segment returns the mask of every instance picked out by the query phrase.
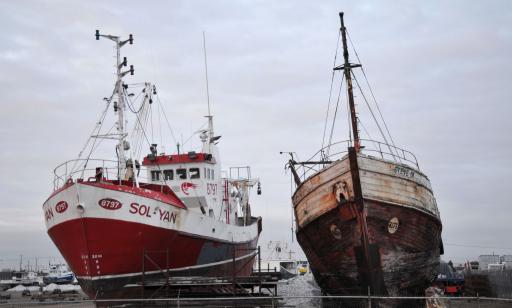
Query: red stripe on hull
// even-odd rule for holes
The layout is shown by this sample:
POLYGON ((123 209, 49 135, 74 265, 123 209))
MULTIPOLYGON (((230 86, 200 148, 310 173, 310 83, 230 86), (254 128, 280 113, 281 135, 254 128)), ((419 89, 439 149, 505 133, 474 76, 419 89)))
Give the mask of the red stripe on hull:
MULTIPOLYGON (((125 283, 131 283, 139 281, 143 266, 143 257, 144 251, 158 266, 149 261, 144 261, 144 272, 157 271, 159 267, 165 270, 167 263, 170 269, 174 269, 230 260, 233 254, 233 244, 190 236, 173 230, 155 227, 138 223, 107 219, 91 218, 84 218, 67 221, 55 226, 48 231, 51 238, 75 274, 87 280, 80 279, 81 285, 90 296, 96 297, 100 287, 118 288, 123 285, 104 283, 109 280, 125 283), (102 279, 96 283, 91 281, 88 277, 102 279)), ((216 267, 201 271, 201 275, 210 276, 231 276, 233 265, 216 267)), ((235 256, 239 257, 251 253, 250 249, 256 249, 257 237, 250 242, 236 244, 235 256)), ((237 275, 250 275, 254 260, 252 259, 242 266, 238 266, 237 275)), ((197 270, 187 270, 186 273, 191 274, 197 273, 197 270)))

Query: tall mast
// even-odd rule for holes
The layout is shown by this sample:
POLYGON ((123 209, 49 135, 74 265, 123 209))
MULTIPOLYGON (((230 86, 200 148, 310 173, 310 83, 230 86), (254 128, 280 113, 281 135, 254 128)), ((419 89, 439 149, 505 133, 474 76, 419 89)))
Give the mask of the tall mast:
POLYGON ((349 64, 349 55, 347 46, 346 33, 346 29, 344 25, 344 12, 339 13, 341 23, 341 27, 340 29, 342 36, 343 51, 344 61, 344 65, 340 66, 334 68, 334 70, 339 70, 343 69, 345 77, 347 84, 347 91, 348 95, 350 112, 352 128, 352 132, 354 140, 354 146, 357 152, 360 150, 360 142, 358 129, 357 116, 355 108, 353 93, 353 89, 351 77, 351 69, 356 67, 360 67, 360 64, 349 64))
POLYGON ((203 47, 204 57, 205 69, 206 91, 207 97, 208 111, 208 115, 206 116, 208 120, 208 134, 207 145, 208 153, 211 153, 211 146, 212 138, 214 137, 213 126, 213 117, 211 113, 210 105, 209 88, 208 72, 207 61, 206 42, 205 33, 203 30, 203 47))
POLYGON ((127 59, 125 56, 121 62, 120 49, 127 43, 133 44, 133 37, 131 33, 126 41, 120 40, 120 36, 106 35, 99 34, 99 30, 96 30, 96 40, 99 40, 100 36, 114 41, 116 50, 116 70, 117 76, 115 89, 118 99, 118 104, 114 103, 114 109, 118 116, 117 131, 117 136, 118 142, 117 146, 119 178, 120 180, 124 176, 126 168, 126 158, 125 151, 129 149, 129 146, 125 139, 127 135, 125 131, 125 125, 124 112, 126 108, 123 92, 123 88, 124 86, 122 78, 127 74, 134 75, 134 70, 133 65, 130 65, 130 69, 126 71, 122 71, 122 66, 127 67, 127 59))

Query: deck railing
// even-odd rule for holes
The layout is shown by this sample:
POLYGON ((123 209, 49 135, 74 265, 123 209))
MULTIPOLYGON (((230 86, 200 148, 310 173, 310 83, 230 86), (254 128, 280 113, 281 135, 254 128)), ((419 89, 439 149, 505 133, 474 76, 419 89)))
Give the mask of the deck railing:
MULTIPOLYGON (((65 162, 57 166, 54 170, 54 190, 58 189, 69 182, 75 182, 79 180, 88 181, 94 181, 98 175, 99 169, 97 168, 101 168, 102 178, 108 180, 119 180, 119 174, 118 161, 102 159, 73 159, 65 162)), ((143 182, 147 182, 147 172, 145 167, 141 166, 139 170, 134 168, 134 172, 137 176, 138 181, 143 182)))
MULTIPOLYGON (((343 140, 331 144, 322 148, 306 160, 295 162, 295 168, 299 177, 303 180, 322 169, 326 166, 345 157, 348 153, 348 147, 352 145, 352 141, 348 140, 343 140)), ((407 150, 388 144, 378 141, 366 139, 360 139, 361 143, 361 153, 370 157, 374 157, 390 161, 410 167, 419 170, 419 165, 417 159, 413 153, 407 150)))

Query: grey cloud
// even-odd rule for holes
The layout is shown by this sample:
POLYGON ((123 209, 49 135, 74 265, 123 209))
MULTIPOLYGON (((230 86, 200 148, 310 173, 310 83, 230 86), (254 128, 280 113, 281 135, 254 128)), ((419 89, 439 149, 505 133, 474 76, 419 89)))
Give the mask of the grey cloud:
MULTIPOLYGON (((0 195, 4 197, 0 209, 0 255, 15 257, 20 254, 48 256, 58 254, 44 232, 41 204, 52 189, 52 170, 59 162, 76 157, 103 107, 101 99, 110 94, 113 83, 112 46, 106 41, 95 42, 93 30, 122 35, 135 34, 135 44, 122 50, 136 69, 136 76, 129 78, 128 82, 155 81, 175 131, 186 140, 203 122, 206 106, 201 31, 206 30, 212 104, 217 132, 223 136, 220 143, 223 165, 253 165, 253 174, 261 178, 265 194, 253 201, 254 213, 264 215, 263 240, 290 239, 290 179, 283 169, 286 159, 279 151, 295 151, 305 158, 320 146, 339 22, 337 12, 345 9, 348 28, 396 143, 416 153, 423 169, 432 180, 444 224, 443 238, 446 243, 509 248, 510 225, 506 221, 512 215, 507 194, 507 184, 512 175, 511 106, 510 78, 512 41, 510 4, 506 1, 398 2, 391 3, 369 2, 358 4, 330 1, 320 3, 303 1, 199 1, 153 2, 149 5, 132 2, 122 4, 111 1, 38 1, 0 2, 0 87, 2 95, 0 118, 2 173, 0 195)), ((446 245, 446 258, 461 261, 493 250, 446 245)), ((363 103, 359 100, 360 116, 372 136, 379 136, 363 103)), ((342 106, 335 132, 338 139, 346 137, 346 110, 342 106)), ((168 153, 174 146, 168 131, 163 138, 168 153)))

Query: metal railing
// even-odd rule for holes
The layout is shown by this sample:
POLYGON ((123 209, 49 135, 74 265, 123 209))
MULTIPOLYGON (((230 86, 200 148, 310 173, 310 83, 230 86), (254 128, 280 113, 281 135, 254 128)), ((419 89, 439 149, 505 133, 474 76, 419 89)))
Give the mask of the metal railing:
MULTIPOLYGON (((307 159, 296 163, 295 166, 297 173, 300 177, 303 180, 312 174, 317 172, 322 169, 327 165, 343 158, 348 154, 348 147, 353 145, 350 140, 343 140, 331 144, 322 148, 307 159)), ((419 170, 419 165, 416 156, 411 152, 407 150, 388 144, 378 141, 366 139, 360 139, 362 147, 360 153, 364 154, 370 157, 374 157, 404 165, 419 170)))
MULTIPOLYGON (((98 174, 97 168, 102 168, 102 177, 107 180, 119 180, 118 170, 119 172, 118 161, 103 159, 75 159, 73 160, 69 160, 57 166, 54 170, 54 182, 53 180, 54 191, 58 189, 69 182, 75 182, 79 180, 90 181, 95 179, 98 174)), ((145 167, 141 166, 139 170, 134 170, 135 173, 139 173, 137 177, 139 181, 147 181, 147 172, 145 167)))
POLYGON ((321 307, 325 308, 334 307, 364 308, 387 307, 399 307, 424 308, 458 307, 465 308, 503 308, 512 306, 512 299, 477 297, 400 297, 378 296, 250 296, 236 297, 224 295, 220 297, 198 297, 194 298, 184 297, 141 299, 112 299, 90 300, 70 300, 66 301, 44 300, 38 299, 28 300, 24 298, 16 299, 5 302, 0 301, 0 307, 28 307, 44 305, 55 307, 147 307, 153 306, 184 307, 321 307))

